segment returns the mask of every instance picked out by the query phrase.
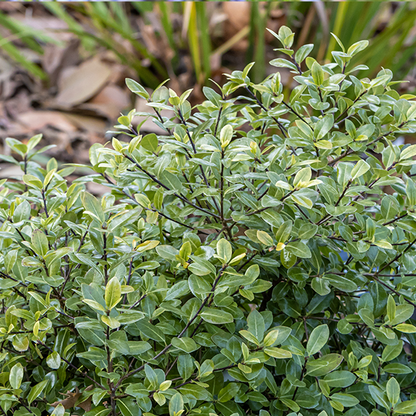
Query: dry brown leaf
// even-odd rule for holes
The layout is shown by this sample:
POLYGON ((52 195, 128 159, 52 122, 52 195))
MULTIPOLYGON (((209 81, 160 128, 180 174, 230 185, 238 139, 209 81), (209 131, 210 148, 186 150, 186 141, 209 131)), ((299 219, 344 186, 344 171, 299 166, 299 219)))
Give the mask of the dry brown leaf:
POLYGON ((106 122, 104 120, 97 117, 85 116, 80 114, 68 113, 64 115, 68 120, 80 129, 85 130, 91 133, 99 133, 101 136, 105 130, 106 126, 106 122))
POLYGON ((130 106, 130 94, 124 89, 116 85, 111 84, 106 86, 95 96, 87 103, 78 108, 83 108, 96 109, 100 113, 110 119, 114 119, 120 115, 120 112, 130 106))
MULTIPOLYGON (((223 2, 222 5, 223 10, 227 17, 228 22, 224 25, 225 39, 230 39, 237 33, 249 24, 250 20, 250 9, 251 7, 250 2, 223 2)), ((232 47, 233 50, 239 51, 243 51, 247 49, 248 45, 248 39, 242 39, 234 44, 232 47)))
MULTIPOLYGON (((52 403, 51 406, 56 407, 60 404, 64 406, 65 410, 69 409, 75 406, 75 405, 82 395, 79 391, 77 387, 75 392, 71 392, 69 390, 66 394, 64 393, 60 393, 68 397, 65 399, 52 403)), ((86 400, 82 402, 77 404, 77 407, 79 407, 86 411, 90 411, 91 409, 91 396, 89 396, 86 400)), ((92 384, 85 389, 85 391, 89 391, 93 388, 92 384)))
POLYGON ((88 100, 98 93, 106 84, 111 74, 111 68, 100 60, 99 58, 95 57, 83 63, 71 71, 72 72, 60 81, 62 87, 58 95, 55 100, 57 104, 69 107, 82 103, 88 100))
POLYGON ((29 111, 19 115, 17 118, 18 121, 26 127, 30 127, 34 131, 41 130, 45 127, 49 125, 54 127, 62 131, 69 131, 73 132, 77 130, 73 123, 70 122, 65 114, 57 111, 29 111))
POLYGON ((13 18, 21 22, 24 26, 38 30, 43 32, 51 36, 56 40, 60 41, 64 41, 70 39, 74 35, 68 31, 67 32, 68 26, 64 20, 49 15, 41 16, 35 16, 30 13, 17 13, 9 15, 13 18))
POLYGON ((51 44, 47 44, 44 49, 44 54, 42 60, 42 68, 48 73, 50 85, 56 85, 57 80, 61 71, 66 67, 76 65, 79 61, 79 50, 80 40, 75 38, 70 40, 66 46, 62 47, 58 45, 51 44))

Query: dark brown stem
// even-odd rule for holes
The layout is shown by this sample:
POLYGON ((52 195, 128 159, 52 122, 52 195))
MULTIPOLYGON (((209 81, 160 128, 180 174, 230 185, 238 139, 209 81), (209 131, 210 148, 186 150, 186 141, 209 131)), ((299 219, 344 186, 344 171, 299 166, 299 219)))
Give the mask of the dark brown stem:
MULTIPOLYGON (((148 176, 155 182, 166 190, 171 191, 171 189, 158 180, 155 176, 143 169, 139 163, 137 162, 131 157, 127 155, 123 155, 125 157, 133 163, 144 173, 148 176)), ((187 204, 202 212, 203 212, 209 216, 214 216, 214 217, 219 219, 220 217, 216 214, 212 212, 208 211, 203 208, 199 207, 181 195, 175 192, 172 194, 174 195, 182 201, 187 204)))
POLYGON ((41 193, 42 195, 43 203, 44 207, 44 211, 46 215, 47 219, 49 216, 47 208, 46 198, 45 193, 45 189, 42 189, 41 193))

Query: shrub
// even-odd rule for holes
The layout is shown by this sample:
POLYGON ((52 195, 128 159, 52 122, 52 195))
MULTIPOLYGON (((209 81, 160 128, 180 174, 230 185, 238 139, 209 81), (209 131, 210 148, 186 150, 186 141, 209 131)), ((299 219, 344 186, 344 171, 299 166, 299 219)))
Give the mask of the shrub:
POLYGON ((277 35, 288 58, 271 61, 274 66, 289 68, 297 85, 287 98, 278 72, 255 85, 248 76, 252 64, 231 74, 223 87, 203 89, 207 100, 193 109, 187 100, 191 90, 179 96, 162 85, 151 94, 133 80, 127 80, 128 87, 152 106, 152 113, 131 113, 120 117, 114 133, 123 133, 130 141, 113 139, 112 148, 95 143, 90 151, 92 173, 68 184, 65 179, 75 167, 59 168, 53 158, 44 169, 34 161, 38 135, 25 144, 9 138, 8 143, 21 162, 9 156, 1 157, 22 167, 24 182, 2 181, 1 199, 0 263, 2 311, 0 326, 2 371, 0 404, 3 414, 106 415, 201 415, 269 415, 372 416, 414 414, 416 410, 415 328, 411 320, 415 304, 416 185, 414 181, 416 145, 396 145, 397 136, 416 132, 414 96, 400 96, 392 87, 392 73, 384 68, 374 80, 354 76, 364 67, 349 68, 349 59, 368 45, 362 41, 332 54, 335 62, 321 65, 308 56, 313 44, 292 51, 293 34, 284 26, 277 35), (166 135, 140 135, 131 124, 135 117, 150 118, 166 131, 166 135), (108 185, 108 193, 100 200, 84 190, 88 181, 108 185))

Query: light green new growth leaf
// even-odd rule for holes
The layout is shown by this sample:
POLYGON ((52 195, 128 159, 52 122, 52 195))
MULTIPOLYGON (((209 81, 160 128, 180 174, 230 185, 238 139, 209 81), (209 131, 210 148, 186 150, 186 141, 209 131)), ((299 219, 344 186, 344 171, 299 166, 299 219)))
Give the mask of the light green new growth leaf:
POLYGON ((219 258, 222 262, 222 264, 228 264, 232 257, 232 248, 231 244, 225 239, 223 238, 218 241, 216 248, 217 246, 217 254, 219 258))
POLYGON ((10 384, 13 389, 18 389, 20 386, 23 378, 24 372, 23 367, 19 362, 12 367, 10 371, 9 378, 10 384))
POLYGON ((105 302, 109 310, 113 309, 120 301, 121 299, 121 285, 117 277, 113 277, 108 283, 105 290, 105 302))

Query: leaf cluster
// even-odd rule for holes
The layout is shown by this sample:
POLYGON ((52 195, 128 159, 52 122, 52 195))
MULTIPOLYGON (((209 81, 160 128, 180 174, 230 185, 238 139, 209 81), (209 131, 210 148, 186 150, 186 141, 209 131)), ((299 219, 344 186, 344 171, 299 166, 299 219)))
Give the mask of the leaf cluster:
POLYGON ((131 112, 119 118, 111 145, 94 144, 90 149, 91 173, 70 183, 65 179, 77 166, 61 168, 53 158, 44 169, 33 158, 39 136, 25 144, 8 139, 13 155, 1 157, 22 167, 22 181, 11 180, 0 182, 0 363, 0 412, 17 416, 36 414, 103 416, 161 415, 218 416, 256 415, 263 416, 384 416, 416 413, 416 328, 413 315, 416 304, 416 224, 415 145, 398 145, 397 138, 416 133, 416 106, 412 96, 401 96, 393 89, 392 72, 384 68, 374 79, 355 77, 360 67, 349 67, 350 58, 369 45, 365 40, 346 49, 340 42, 332 63, 321 64, 309 57, 313 44, 293 50, 293 33, 285 26, 276 35, 286 57, 272 61, 273 66, 289 68, 297 85, 286 98, 279 71, 257 84, 249 76, 252 64, 229 75, 226 85, 203 89, 205 100, 193 109, 188 100, 191 90, 179 95, 162 85, 151 93, 131 78, 126 81, 131 91, 148 101, 149 112, 131 112), (149 118, 167 133, 141 135, 141 124, 149 118), (100 200, 85 190, 90 181, 107 186, 108 191, 100 200))

